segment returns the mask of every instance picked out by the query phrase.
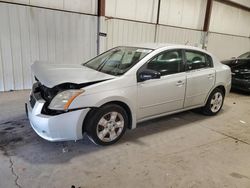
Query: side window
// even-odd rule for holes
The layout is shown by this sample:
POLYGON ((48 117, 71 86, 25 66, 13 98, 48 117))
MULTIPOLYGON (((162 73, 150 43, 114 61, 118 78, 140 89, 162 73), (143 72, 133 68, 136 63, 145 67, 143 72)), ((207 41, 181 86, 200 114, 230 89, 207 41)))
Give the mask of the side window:
POLYGON ((204 68, 213 67, 213 64, 212 59, 209 55, 199 52, 194 51, 190 51, 186 50, 185 52, 186 60, 186 64, 187 70, 192 70, 204 68))
POLYGON ((161 53, 152 59, 147 65, 147 69, 155 70, 156 71, 160 72, 163 77, 165 75, 177 73, 182 71, 183 60, 182 55, 182 51, 180 50, 170 50, 172 51, 168 51, 161 53))

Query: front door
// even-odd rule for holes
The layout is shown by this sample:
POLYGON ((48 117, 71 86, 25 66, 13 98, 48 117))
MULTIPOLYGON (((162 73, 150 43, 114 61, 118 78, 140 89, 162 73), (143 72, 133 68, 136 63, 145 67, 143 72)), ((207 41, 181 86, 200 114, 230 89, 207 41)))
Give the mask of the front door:
POLYGON ((156 56, 145 65, 142 69, 150 69, 161 73, 161 77, 158 79, 153 79, 141 82, 138 82, 138 120, 152 116, 157 115, 168 112, 178 110, 183 108, 185 91, 186 83, 186 74, 184 71, 183 61, 182 50, 171 50, 160 53, 156 56))

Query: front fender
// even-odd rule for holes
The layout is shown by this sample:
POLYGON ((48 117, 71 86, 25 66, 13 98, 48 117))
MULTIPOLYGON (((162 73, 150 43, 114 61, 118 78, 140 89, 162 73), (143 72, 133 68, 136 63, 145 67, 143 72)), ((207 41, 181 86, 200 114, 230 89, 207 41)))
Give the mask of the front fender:
POLYGON ((100 92, 87 95, 83 95, 85 94, 79 96, 71 103, 70 108, 70 109, 83 108, 88 108, 95 107, 99 108, 105 104, 112 102, 121 102, 127 105, 131 112, 132 120, 132 126, 130 127, 135 128, 136 126, 136 120, 137 94, 137 90, 136 86, 131 86, 133 87, 130 87, 114 90, 100 92))

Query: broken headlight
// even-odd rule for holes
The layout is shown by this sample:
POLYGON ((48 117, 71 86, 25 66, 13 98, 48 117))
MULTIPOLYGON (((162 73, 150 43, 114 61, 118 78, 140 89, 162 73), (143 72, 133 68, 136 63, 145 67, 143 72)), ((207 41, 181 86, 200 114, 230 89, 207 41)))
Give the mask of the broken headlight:
POLYGON ((71 90, 66 90, 59 93, 54 97, 50 103, 49 107, 47 108, 54 110, 67 110, 75 98, 84 92, 84 90, 80 89, 75 90, 73 89, 71 90))

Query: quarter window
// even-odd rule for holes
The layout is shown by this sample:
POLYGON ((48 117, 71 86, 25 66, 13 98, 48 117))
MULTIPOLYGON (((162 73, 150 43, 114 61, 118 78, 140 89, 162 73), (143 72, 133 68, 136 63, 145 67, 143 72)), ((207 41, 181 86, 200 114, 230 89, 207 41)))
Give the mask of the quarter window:
POLYGON ((200 52, 190 51, 185 51, 186 61, 186 69, 188 70, 192 70, 204 68, 213 67, 212 58, 208 55, 200 52))
POLYGON ((170 50, 172 51, 167 51, 160 54, 153 58, 147 65, 147 69, 155 70, 156 71, 160 72, 162 76, 176 73, 181 72, 183 63, 182 52, 181 50, 170 50))

